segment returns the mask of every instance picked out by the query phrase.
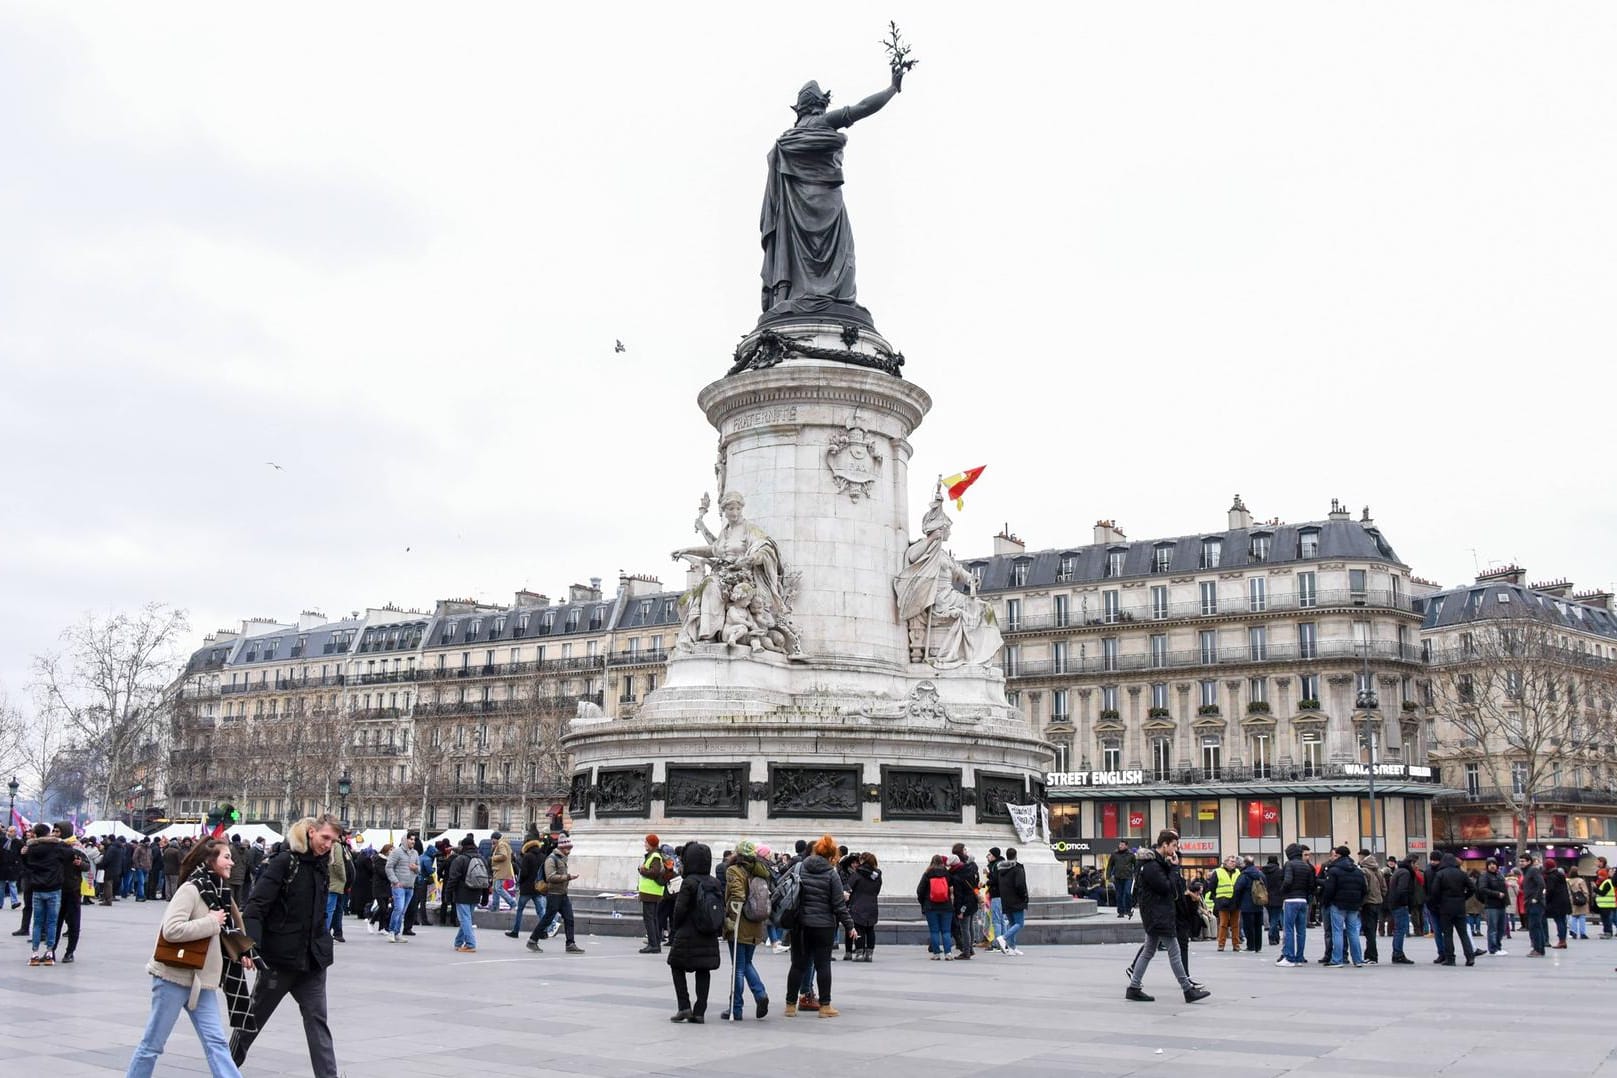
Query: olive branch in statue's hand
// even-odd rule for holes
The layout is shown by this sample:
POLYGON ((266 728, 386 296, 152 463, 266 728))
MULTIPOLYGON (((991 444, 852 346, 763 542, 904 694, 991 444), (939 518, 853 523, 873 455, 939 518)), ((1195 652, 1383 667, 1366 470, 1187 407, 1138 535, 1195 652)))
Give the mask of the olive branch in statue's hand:
POLYGON ((892 83, 895 91, 901 91, 903 76, 911 69, 918 64, 918 60, 910 58, 911 47, 902 41, 900 31, 895 22, 889 21, 889 35, 882 43, 887 52, 892 73, 892 83))

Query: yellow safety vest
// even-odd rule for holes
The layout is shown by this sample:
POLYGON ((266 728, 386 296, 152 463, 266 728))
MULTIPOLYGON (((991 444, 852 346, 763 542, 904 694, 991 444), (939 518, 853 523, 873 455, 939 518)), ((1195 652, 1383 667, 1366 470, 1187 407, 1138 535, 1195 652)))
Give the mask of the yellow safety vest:
MULTIPOLYGON (((660 880, 653 880, 641 874, 639 881, 639 894, 648 895, 660 898, 665 894, 666 888, 660 880)), ((661 854, 654 851, 648 853, 641 868, 649 868, 654 857, 661 862, 661 854)))
POLYGON ((1597 882, 1595 890, 1595 904, 1596 908, 1612 909, 1617 907, 1617 887, 1609 877, 1597 882))
POLYGON ((1215 897, 1220 900, 1233 898, 1235 885, 1239 872, 1229 873, 1221 867, 1215 871, 1216 883, 1215 897))

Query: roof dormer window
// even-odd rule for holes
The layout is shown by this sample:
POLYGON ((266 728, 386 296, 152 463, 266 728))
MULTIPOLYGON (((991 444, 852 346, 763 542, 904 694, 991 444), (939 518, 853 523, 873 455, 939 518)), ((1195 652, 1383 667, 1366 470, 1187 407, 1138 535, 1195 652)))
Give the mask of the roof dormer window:
POLYGON ((1272 537, 1268 532, 1255 532, 1249 538, 1249 559, 1254 562, 1266 562, 1270 556, 1272 537))
POLYGON ((1220 566, 1222 555, 1222 538, 1204 538, 1201 543, 1201 550, 1200 569, 1212 569, 1220 566))
POLYGON ((1166 573, 1171 571, 1172 561, 1175 547, 1173 543, 1159 543, 1153 549, 1152 573, 1166 573))
POLYGON ((1013 563, 1012 570, 1012 587, 1026 587, 1028 580, 1030 562, 1024 558, 1013 563))
POLYGON ((1067 583, 1075 580, 1077 568, 1077 555, 1073 553, 1061 553, 1056 578, 1059 583, 1067 583))
POLYGON ((1127 552, 1127 547, 1115 547, 1108 549, 1105 574, 1106 577, 1119 577, 1123 575, 1127 552))
POLYGON ((1298 559, 1303 560, 1311 560, 1319 557, 1319 531, 1315 528, 1308 528, 1300 531, 1298 535, 1298 559))

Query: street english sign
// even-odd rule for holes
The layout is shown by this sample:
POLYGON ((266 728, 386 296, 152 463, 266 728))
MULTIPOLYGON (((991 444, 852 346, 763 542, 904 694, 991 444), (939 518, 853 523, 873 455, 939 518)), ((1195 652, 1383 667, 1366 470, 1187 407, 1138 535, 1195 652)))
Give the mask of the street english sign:
MULTIPOLYGON (((1427 780, 1432 779, 1432 771, 1430 767, 1414 765, 1379 763, 1374 768, 1375 777, 1420 779, 1427 780)), ((1363 764, 1350 763, 1343 765, 1343 773, 1352 776, 1369 776, 1370 766, 1363 764)))
POLYGON ((1046 788, 1079 787, 1102 787, 1140 785, 1145 783, 1145 773, 1142 769, 1128 770, 1064 772, 1046 772, 1046 788))

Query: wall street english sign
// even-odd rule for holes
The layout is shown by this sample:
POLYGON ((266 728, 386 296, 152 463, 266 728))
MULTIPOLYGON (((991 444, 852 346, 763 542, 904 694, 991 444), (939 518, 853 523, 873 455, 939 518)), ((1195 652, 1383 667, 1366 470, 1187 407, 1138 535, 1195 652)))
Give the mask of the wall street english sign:
POLYGON ((1142 785, 1145 781, 1145 771, 1137 769, 1129 770, 1058 772, 1046 772, 1046 786, 1050 789, 1080 787, 1104 787, 1142 785))

